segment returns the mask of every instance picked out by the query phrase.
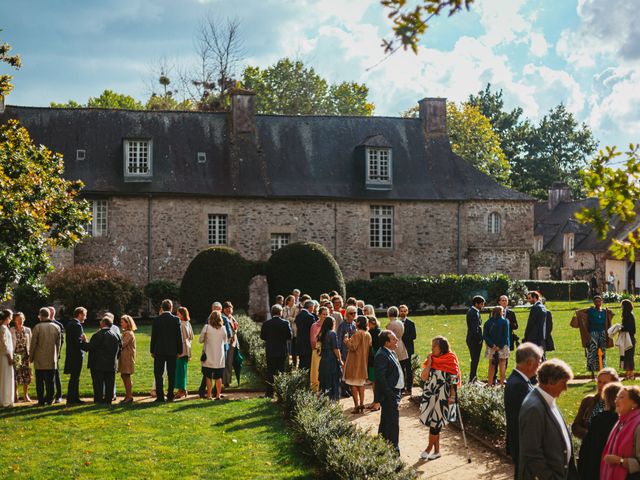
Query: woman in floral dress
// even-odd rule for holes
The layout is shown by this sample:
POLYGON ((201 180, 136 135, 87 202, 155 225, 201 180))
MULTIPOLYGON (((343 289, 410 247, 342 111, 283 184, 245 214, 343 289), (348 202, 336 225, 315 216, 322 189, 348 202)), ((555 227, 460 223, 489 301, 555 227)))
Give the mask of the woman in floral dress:
POLYGON ((18 402, 18 385, 22 385, 23 397, 23 401, 30 402, 31 400, 28 394, 28 388, 32 379, 30 364, 29 352, 32 335, 32 330, 24 325, 25 315, 21 312, 17 312, 14 316, 14 327, 10 328, 14 349, 14 354, 17 358, 19 354, 21 360, 20 364, 14 363, 15 375, 15 401, 18 402))

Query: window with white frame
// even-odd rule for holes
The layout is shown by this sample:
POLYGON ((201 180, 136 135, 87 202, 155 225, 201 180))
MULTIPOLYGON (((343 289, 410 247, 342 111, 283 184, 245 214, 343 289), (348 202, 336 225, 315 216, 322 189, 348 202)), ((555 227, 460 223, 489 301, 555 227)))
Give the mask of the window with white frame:
POLYGON ((575 235, 571 234, 568 237, 568 245, 567 250, 568 248, 568 254, 569 258, 574 258, 575 254, 574 247, 574 236, 575 235))
POLYGON ((86 150, 82 149, 77 149, 76 154, 76 160, 79 161, 84 161, 86 158, 86 150))
POLYGON ((108 200, 92 200, 92 219, 87 226, 87 231, 90 237, 102 237, 107 235, 108 231, 108 200))
POLYGON ((391 149, 385 148, 367 148, 366 152, 367 160, 367 184, 372 184, 389 185, 392 181, 391 156, 391 149))
POLYGON ((215 214, 209 214, 208 219, 208 245, 227 245, 227 215, 215 214))
POLYGON ((539 237, 537 237, 535 241, 535 251, 537 252, 541 252, 543 249, 543 237, 541 236, 539 237))
POLYGON ((290 242, 290 233, 272 233, 270 242, 271 250, 272 254, 281 248, 289 244, 290 242))
POLYGON ((141 178, 143 179, 150 178, 152 174, 152 141, 148 139, 125 139, 124 144, 125 172, 125 177, 132 179, 141 178))
POLYGON ((370 207, 370 247, 375 248, 387 248, 389 249, 393 247, 393 206, 386 206, 374 205, 370 207))
POLYGON ((501 216, 496 212, 491 212, 488 217, 488 233, 495 234, 499 234, 501 231, 501 216))

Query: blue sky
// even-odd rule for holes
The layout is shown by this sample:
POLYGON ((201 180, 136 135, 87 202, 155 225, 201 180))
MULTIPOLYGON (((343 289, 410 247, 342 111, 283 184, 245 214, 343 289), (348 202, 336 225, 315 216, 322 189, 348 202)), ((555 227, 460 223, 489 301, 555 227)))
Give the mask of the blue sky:
POLYGON ((83 102, 108 88, 142 99, 148 97, 153 68, 162 57, 184 69, 194 64, 194 40, 200 23, 206 15, 240 18, 247 63, 265 67, 286 56, 302 59, 331 81, 351 80, 368 84, 371 99, 376 105, 375 115, 397 115, 424 96, 443 96, 460 102, 490 83, 504 91, 507 107, 521 106, 527 116, 535 121, 560 102, 591 127, 601 145, 625 146, 640 141, 640 28, 634 2, 622 0, 477 0, 470 11, 434 20, 424 38, 418 55, 401 50, 375 67, 384 56, 380 42, 391 34, 385 11, 377 0, 242 0, 234 2, 218 0, 22 0, 0 1, 0 40, 10 42, 23 59, 23 68, 15 74, 16 89, 7 100, 9 104, 42 106, 71 99, 83 102))

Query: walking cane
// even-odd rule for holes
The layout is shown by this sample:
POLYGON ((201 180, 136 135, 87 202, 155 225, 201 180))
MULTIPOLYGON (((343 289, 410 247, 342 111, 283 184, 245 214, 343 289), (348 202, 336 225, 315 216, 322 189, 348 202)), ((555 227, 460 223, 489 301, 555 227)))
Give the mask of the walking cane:
POLYGON ((456 396, 456 403, 458 412, 458 416, 460 423, 461 430, 462 432, 464 445, 467 453, 467 459, 468 463, 471 463, 471 458, 466 436, 465 430, 463 422, 459 403, 457 399, 457 393, 456 396))

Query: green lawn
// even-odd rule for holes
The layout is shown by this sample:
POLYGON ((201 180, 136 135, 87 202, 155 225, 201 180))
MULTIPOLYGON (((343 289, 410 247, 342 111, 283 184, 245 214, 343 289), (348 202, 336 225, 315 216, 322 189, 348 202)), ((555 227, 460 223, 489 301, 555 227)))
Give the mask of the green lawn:
MULTIPOLYGON (((132 377, 134 395, 148 395, 151 389, 153 381, 153 360, 149 352, 151 326, 143 325, 136 332, 137 359, 136 364, 136 372, 132 377)), ((193 325, 195 338, 192 344, 192 358, 189 364, 187 383, 188 391, 196 393, 201 380, 201 368, 199 359, 202 351, 202 344, 198 343, 198 337, 203 325, 193 325)), ((239 388, 234 375, 233 388, 250 389, 263 389, 264 385, 246 359, 240 379, 239 388)), ((87 355, 85 355, 84 367, 81 375, 80 388, 81 396, 92 396, 91 376, 90 371, 86 368, 87 362, 87 355)), ((60 369, 63 388, 63 394, 66 398, 67 386, 69 375, 62 375, 66 345, 63 345, 63 350, 60 362, 60 369)), ((117 392, 119 396, 124 396, 124 387, 118 373, 116 375, 117 392)), ((29 391, 31 398, 35 400, 35 375, 33 375, 29 391)), ((86 333, 89 338, 98 328, 90 326, 85 328, 86 333)))
POLYGON ((149 403, 107 407, 89 405, 67 408, 55 406, 45 408, 23 407, 0 411, 0 443, 4 447, 0 458, 0 479, 119 479, 256 478, 299 479, 314 478, 314 473, 299 454, 278 410, 264 398, 237 401, 184 401, 160 405, 149 403))
MULTIPOLYGON (((466 334, 466 318, 465 313, 451 315, 440 315, 411 317, 416 323, 417 332, 416 351, 422 360, 431 350, 431 339, 437 335, 444 335, 449 339, 453 349, 458 355, 463 373, 463 378, 467 378, 470 360, 468 349, 465 342, 466 334)), ((579 330, 570 327, 569 323, 576 309, 593 305, 588 301, 581 302, 548 302, 547 307, 553 314, 553 337, 556 350, 547 354, 548 358, 557 357, 569 363, 573 370, 575 375, 587 375, 585 354, 581 344, 579 330)), ((516 333, 522 338, 526 326, 529 308, 517 308, 513 310, 516 312, 519 327, 516 333)), ((619 354, 617 348, 607 349, 607 365, 615 368, 619 368, 619 354)), ((486 379, 488 367, 483 351, 478 372, 480 378, 486 379)), ((620 322, 620 309, 618 304, 609 304, 615 313, 614 322, 620 322)), ((509 362, 510 369, 514 364, 515 356, 513 353, 509 362)), ((482 313, 483 323, 488 317, 488 311, 482 313)), ((386 326, 386 321, 381 322, 386 326)))

